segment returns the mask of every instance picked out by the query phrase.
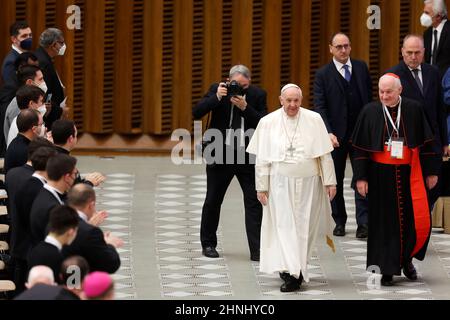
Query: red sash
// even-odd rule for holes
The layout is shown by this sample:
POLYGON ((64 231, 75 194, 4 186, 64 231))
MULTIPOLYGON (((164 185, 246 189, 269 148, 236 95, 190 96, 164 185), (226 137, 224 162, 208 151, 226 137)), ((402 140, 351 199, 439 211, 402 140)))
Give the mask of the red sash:
POLYGON ((403 148, 403 159, 399 159, 391 158, 390 153, 387 149, 387 146, 384 146, 384 152, 379 152, 371 153, 372 160, 379 163, 395 165, 401 165, 408 164, 411 166, 410 183, 410 189, 412 201, 415 225, 416 241, 411 257, 412 257, 423 247, 427 240, 431 231, 430 216, 426 191, 423 179, 419 156, 419 152, 418 148, 411 149, 405 146, 403 148))

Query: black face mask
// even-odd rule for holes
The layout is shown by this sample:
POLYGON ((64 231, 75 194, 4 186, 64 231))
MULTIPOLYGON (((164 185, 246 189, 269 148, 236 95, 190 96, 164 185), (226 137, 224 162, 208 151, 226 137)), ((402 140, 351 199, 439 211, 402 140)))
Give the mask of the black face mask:
POLYGON ((25 50, 31 50, 32 46, 32 38, 28 38, 26 39, 21 41, 20 43, 20 47, 25 50))

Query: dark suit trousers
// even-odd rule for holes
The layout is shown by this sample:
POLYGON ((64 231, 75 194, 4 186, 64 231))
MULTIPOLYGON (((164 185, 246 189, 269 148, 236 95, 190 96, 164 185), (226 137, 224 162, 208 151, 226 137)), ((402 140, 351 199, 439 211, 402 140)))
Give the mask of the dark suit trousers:
MULTIPOLYGON (((332 215, 334 220, 337 225, 346 225, 347 217, 343 192, 343 183, 347 158, 349 154, 353 169, 354 152, 353 152, 348 140, 345 141, 339 141, 340 145, 339 147, 334 149, 332 156, 334 163, 337 182, 337 192, 335 197, 331 203, 332 209, 332 215)), ((363 197, 355 190, 355 196, 356 218, 358 226, 365 224, 368 224, 368 203, 367 199, 363 197)))
POLYGON ((262 216, 262 207, 257 199, 255 187, 255 170, 254 165, 244 164, 242 165, 230 164, 224 165, 207 165, 206 169, 207 179, 207 192, 202 211, 201 226, 200 235, 202 247, 217 247, 217 237, 216 233, 218 227, 221 207, 226 191, 234 176, 236 176, 243 192, 244 197, 245 217, 245 224, 248 242, 251 254, 259 251, 260 247, 260 235, 262 216))

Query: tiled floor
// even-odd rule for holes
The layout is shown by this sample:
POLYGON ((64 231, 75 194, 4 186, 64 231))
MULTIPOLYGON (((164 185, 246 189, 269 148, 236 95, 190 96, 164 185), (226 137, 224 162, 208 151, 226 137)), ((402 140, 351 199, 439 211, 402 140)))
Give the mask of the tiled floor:
MULTIPOLYGON (((332 253, 323 241, 318 240, 309 266, 311 280, 296 293, 280 293, 279 288, 282 282, 277 275, 260 274, 257 262, 250 262, 244 227, 242 196, 238 183, 233 181, 223 202, 218 238, 218 250, 221 256, 218 260, 202 257, 199 236, 201 210, 206 190, 204 165, 172 165, 170 158, 144 157, 117 157, 113 158, 79 157, 79 172, 100 171, 107 175, 108 179, 98 190, 98 208, 109 211, 109 216, 102 228, 122 237, 126 243, 120 250, 122 266, 115 276, 118 299, 285 299, 294 300, 317 299, 450 299, 450 235, 443 234, 441 230, 434 229, 426 259, 422 262, 415 261, 419 276, 419 281, 411 282, 404 277, 395 277, 395 286, 387 288, 379 286, 380 277, 365 271, 366 242, 355 238, 356 225, 352 200, 353 191, 346 187, 345 195, 349 217, 346 237, 335 238, 336 253, 332 253)), ((346 176, 350 177, 351 173, 349 169, 346 176)), ((350 180, 346 177, 346 186, 350 180)))

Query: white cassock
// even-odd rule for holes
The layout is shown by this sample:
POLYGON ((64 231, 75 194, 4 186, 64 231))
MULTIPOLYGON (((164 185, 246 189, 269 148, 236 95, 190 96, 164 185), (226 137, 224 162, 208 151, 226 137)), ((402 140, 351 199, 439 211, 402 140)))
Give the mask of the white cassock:
POLYGON ((305 281, 309 281, 307 265, 315 239, 318 233, 320 218, 324 218, 326 223, 326 236, 327 244, 334 250, 334 245, 331 236, 331 207, 325 186, 336 184, 334 165, 330 154, 333 149, 328 133, 321 117, 318 113, 301 107, 296 117, 289 118, 282 107, 264 117, 260 121, 247 148, 248 152, 256 155, 256 191, 268 191, 268 204, 263 207, 263 216, 261 234, 260 271, 266 273, 287 272, 298 279, 301 271, 305 281))

